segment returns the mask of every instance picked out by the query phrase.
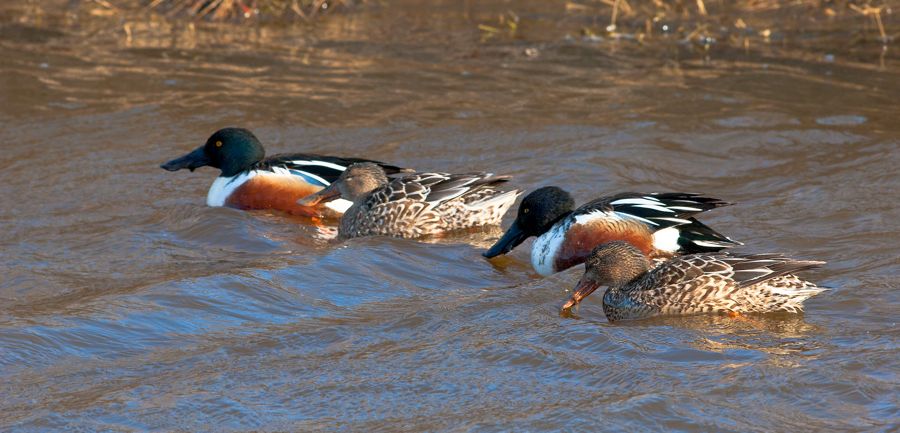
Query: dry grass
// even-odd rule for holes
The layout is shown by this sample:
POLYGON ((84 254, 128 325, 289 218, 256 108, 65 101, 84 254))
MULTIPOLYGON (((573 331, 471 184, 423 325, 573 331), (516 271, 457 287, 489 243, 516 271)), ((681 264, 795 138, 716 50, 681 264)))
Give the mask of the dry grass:
MULTIPOLYGON (((599 27, 584 28, 583 33, 591 35, 604 34, 616 37, 624 36, 641 40, 654 37, 657 33, 674 31, 687 39, 712 37, 716 29, 729 28, 740 34, 754 33, 766 39, 771 32, 770 28, 758 28, 762 25, 782 25, 786 30, 798 22, 795 17, 818 19, 849 17, 862 18, 870 32, 877 32, 879 40, 885 45, 897 37, 884 24, 894 14, 887 0, 545 0, 551 4, 557 4, 569 14, 594 17, 604 24, 599 27)), ((217 21, 235 21, 258 18, 276 19, 281 18, 310 20, 335 10, 345 9, 371 0, 80 0, 82 4, 89 3, 109 11, 133 9, 135 5, 169 16, 180 16, 217 21)), ((497 23, 483 24, 479 26, 488 38, 501 34, 516 35, 519 18, 511 9, 507 16, 503 14, 497 23)), ((381 4, 390 9, 390 1, 381 4)))
POLYGON ((751 39, 756 38, 767 41, 777 33, 782 34, 800 30, 824 29, 830 21, 861 22, 859 39, 876 40, 885 46, 897 38, 896 27, 890 29, 887 24, 894 13, 887 0, 565 0, 565 10, 572 14, 595 17, 596 24, 582 29, 582 33, 590 37, 604 36, 631 39, 642 41, 664 34, 702 43, 724 36, 731 39, 740 39, 745 46, 751 39))
MULTIPOLYGON (((702 17, 720 14, 724 11, 742 11, 748 13, 775 12, 790 8, 803 7, 834 15, 846 10, 852 10, 877 19, 885 13, 889 13, 888 0, 546 0, 551 2, 555 1, 568 10, 592 10, 604 6, 611 8, 611 24, 615 24, 620 16, 624 18, 639 16, 651 17, 674 16, 685 18, 693 15, 702 17)), ((307 19, 335 9, 360 3, 366 0, 138 0, 147 7, 171 13, 222 20, 241 17, 248 18, 259 15, 285 16, 292 15, 307 19)), ((135 0, 83 0, 110 6, 120 6, 135 0)))
MULTIPOLYGON (((142 6, 169 15, 185 15, 195 18, 209 19, 217 21, 222 21, 253 18, 258 17, 291 17, 309 20, 331 11, 363 2, 365 0, 141 0, 142 6)), ((134 0, 89 0, 106 7, 123 9, 134 3, 134 0)))

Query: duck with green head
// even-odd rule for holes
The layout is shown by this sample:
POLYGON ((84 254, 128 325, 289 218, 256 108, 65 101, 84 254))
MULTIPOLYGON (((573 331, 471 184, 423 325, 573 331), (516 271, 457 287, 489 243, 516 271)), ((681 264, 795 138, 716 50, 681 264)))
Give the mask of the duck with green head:
POLYGON ((247 210, 269 209, 282 211, 296 215, 319 217, 338 217, 351 205, 348 201, 342 200, 323 202, 315 206, 301 206, 297 201, 326 187, 336 180, 350 164, 361 162, 371 162, 378 165, 388 174, 395 174, 409 170, 375 161, 358 158, 348 158, 305 153, 295 153, 279 154, 266 157, 264 147, 254 134, 247 129, 230 127, 218 130, 208 138, 205 144, 185 155, 162 164, 161 168, 170 171, 185 169, 192 170, 206 166, 220 169, 220 174, 210 187, 207 197, 207 206, 225 206, 247 210))
POLYGON ((695 215, 730 204, 718 199, 698 194, 677 192, 659 193, 624 193, 598 198, 576 208, 574 199, 566 190, 553 186, 546 186, 529 193, 519 205, 517 217, 501 238, 483 255, 490 258, 509 252, 530 237, 537 237, 531 248, 531 259, 534 270, 544 276, 559 272, 584 262, 594 247, 603 243, 618 240, 626 241, 643 252, 646 257, 661 260, 682 254, 717 251, 739 244, 695 219, 695 215))

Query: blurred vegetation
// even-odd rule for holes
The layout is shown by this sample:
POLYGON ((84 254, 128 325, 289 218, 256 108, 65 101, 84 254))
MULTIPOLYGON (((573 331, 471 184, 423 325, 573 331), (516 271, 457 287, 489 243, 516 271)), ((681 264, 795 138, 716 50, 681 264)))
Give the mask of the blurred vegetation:
MULTIPOLYGON (((581 34, 586 39, 600 39, 604 38, 634 40, 640 42, 652 37, 667 37, 707 45, 716 42, 717 37, 741 41, 744 45, 753 38, 769 42, 783 38, 785 34, 800 32, 812 32, 824 30, 831 24, 857 29, 856 42, 874 41, 886 45, 896 39, 900 34, 892 33, 887 25, 894 12, 887 0, 631 0, 566 0, 559 2, 568 14, 593 17, 592 24, 581 27, 581 34)), ((479 25, 484 40, 503 35, 515 37, 520 25, 518 16, 512 9, 497 17, 496 21, 479 25)))
POLYGON ((277 18, 290 17, 308 20, 335 10, 354 6, 366 0, 86 0, 96 5, 111 10, 126 10, 141 7, 153 10, 168 15, 182 15, 219 21, 249 19, 260 17, 267 18, 277 18))
MULTIPOLYGON (((881 40, 886 43, 890 38, 885 29, 882 17, 894 13, 885 0, 732 0, 607 0, 589 1, 582 3, 571 1, 566 3, 568 8, 582 8, 585 4, 598 3, 608 5, 611 9, 609 23, 604 30, 615 35, 621 21, 625 21, 633 27, 643 24, 644 30, 636 32, 638 38, 652 35, 656 23, 667 21, 676 22, 691 22, 696 25, 689 31, 695 35, 710 32, 712 26, 730 27, 740 33, 754 32, 748 22, 750 18, 769 18, 774 22, 780 17, 803 17, 813 20, 826 20, 841 17, 864 17, 869 19, 877 31, 881 40)), ((758 33, 767 38, 774 29, 760 29, 758 33)))
MULTIPOLYGON (((831 23, 840 22, 843 28, 857 28, 856 41, 876 41, 886 45, 897 39, 896 29, 889 26, 894 12, 888 0, 546 0, 540 8, 555 10, 587 39, 596 38, 628 39, 640 42, 652 37, 672 37, 701 44, 714 43, 716 38, 738 39, 746 44, 751 38, 771 42, 790 32, 823 30, 831 23)), ((352 10, 362 5, 374 4, 390 13, 392 0, 68 0, 72 3, 92 8, 94 14, 114 14, 120 11, 145 10, 171 17, 183 17, 213 21, 245 22, 255 20, 298 20, 309 21, 336 11, 352 10)), ((466 9, 487 7, 486 4, 501 3, 508 11, 495 15, 495 20, 477 22, 477 27, 482 33, 482 40, 503 37, 516 38, 520 32, 519 9, 527 9, 526 2, 486 2, 459 0, 449 3, 466 9)), ((446 1, 435 1, 435 5, 448 6, 446 1)))

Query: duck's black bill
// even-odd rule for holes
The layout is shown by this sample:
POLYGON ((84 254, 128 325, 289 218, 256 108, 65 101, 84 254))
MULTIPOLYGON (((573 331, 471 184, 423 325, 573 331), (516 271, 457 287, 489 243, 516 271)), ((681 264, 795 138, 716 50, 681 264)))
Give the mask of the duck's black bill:
POLYGON ((315 206, 323 202, 328 202, 341 197, 340 189, 336 185, 336 183, 333 183, 323 189, 315 193, 298 200, 297 203, 302 206, 315 206))
POLYGON ((564 310, 568 310, 579 303, 585 298, 594 292, 598 288, 600 287, 600 284, 590 280, 584 275, 579 281, 575 288, 571 297, 562 308, 564 310))
POLYGON ((160 167, 169 171, 175 171, 186 168, 192 171, 197 168, 209 165, 210 162, 204 151, 204 147, 199 147, 193 151, 179 158, 174 159, 161 165, 160 167))
POLYGON ((514 222, 500 239, 487 251, 482 254, 485 258, 492 258, 502 254, 506 254, 520 244, 529 237, 519 226, 517 222, 514 222))

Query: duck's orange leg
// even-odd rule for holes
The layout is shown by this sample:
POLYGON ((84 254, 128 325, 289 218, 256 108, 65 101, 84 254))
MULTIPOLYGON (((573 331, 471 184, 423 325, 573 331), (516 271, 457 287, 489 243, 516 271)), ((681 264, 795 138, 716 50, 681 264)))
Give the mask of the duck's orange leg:
POLYGON ((749 317, 741 313, 733 311, 729 311, 726 313, 728 317, 733 319, 737 321, 748 323, 753 326, 759 328, 765 327, 762 321, 749 317))

